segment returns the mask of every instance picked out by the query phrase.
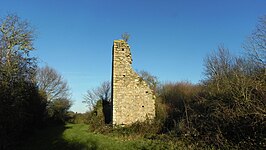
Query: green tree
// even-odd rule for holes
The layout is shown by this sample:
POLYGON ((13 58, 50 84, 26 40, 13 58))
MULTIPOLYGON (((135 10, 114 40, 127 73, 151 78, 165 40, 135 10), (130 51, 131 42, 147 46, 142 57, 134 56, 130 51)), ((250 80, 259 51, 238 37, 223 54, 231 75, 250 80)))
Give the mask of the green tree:
POLYGON ((16 15, 8 15, 5 17, 0 19, 0 138, 1 140, 0 145, 0 149, 5 149, 12 148, 11 146, 18 141, 18 138, 22 136, 24 132, 33 128, 41 124, 45 113, 45 107, 46 103, 43 97, 39 95, 38 89, 34 81, 36 66, 35 58, 30 56, 30 52, 34 49, 33 45, 34 37, 34 32, 33 28, 29 25, 27 21, 21 19, 16 15))
POLYGON ((1 72, 3 76, 7 79, 13 77, 9 80, 12 80, 21 78, 29 80, 32 80, 34 76, 34 72, 36 68, 35 58, 30 56, 30 52, 34 50, 33 44, 34 38, 34 32, 33 28, 29 25, 27 21, 21 19, 16 15, 9 15, 4 18, 0 18, 0 62, 1 72))
POLYGON ((11 63, 13 57, 17 56, 18 54, 21 55, 26 56, 30 51, 34 50, 33 44, 34 36, 34 31, 27 21, 23 20, 22 20, 16 15, 12 14, 0 19, 1 29, 0 27, 1 35, 0 33, 1 42, 0 46, 1 54, 0 56, 1 60, 9 64, 11 63), (13 54, 17 53, 16 54, 16 55, 13 54))
POLYGON ((111 123, 111 109, 112 111, 111 104, 111 84, 109 81, 105 81, 98 87, 87 91, 86 96, 85 94, 83 103, 87 104, 87 105, 91 111, 91 116, 92 116, 89 122, 92 124, 98 126, 96 125, 107 123, 107 124, 111 123))
POLYGON ((56 99, 49 103, 48 106, 48 113, 52 120, 59 123, 65 123, 67 120, 67 114, 72 104, 72 102, 68 99, 63 98, 61 99, 56 99))

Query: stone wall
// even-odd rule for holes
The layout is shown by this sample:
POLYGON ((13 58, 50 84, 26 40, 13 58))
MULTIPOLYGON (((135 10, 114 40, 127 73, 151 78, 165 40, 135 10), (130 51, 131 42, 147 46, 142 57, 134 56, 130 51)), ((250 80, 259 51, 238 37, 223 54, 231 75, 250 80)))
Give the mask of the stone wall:
POLYGON ((137 121, 141 122, 147 119, 153 119, 155 116, 155 97, 151 89, 147 85, 131 67, 132 59, 129 45, 123 40, 115 40, 113 45, 112 78, 112 123, 115 125, 125 125, 133 123, 137 121))

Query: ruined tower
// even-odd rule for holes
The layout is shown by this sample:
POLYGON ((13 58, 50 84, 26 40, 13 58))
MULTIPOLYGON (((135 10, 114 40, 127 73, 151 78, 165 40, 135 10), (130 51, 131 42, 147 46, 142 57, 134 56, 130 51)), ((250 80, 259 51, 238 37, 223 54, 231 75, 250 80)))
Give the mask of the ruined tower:
POLYGON ((131 67, 132 61, 130 49, 129 45, 123 40, 115 40, 113 46, 112 71, 112 121, 114 125, 125 125, 133 123, 138 121, 142 122, 148 119, 153 119, 155 116, 155 97, 151 89, 147 85, 131 67))

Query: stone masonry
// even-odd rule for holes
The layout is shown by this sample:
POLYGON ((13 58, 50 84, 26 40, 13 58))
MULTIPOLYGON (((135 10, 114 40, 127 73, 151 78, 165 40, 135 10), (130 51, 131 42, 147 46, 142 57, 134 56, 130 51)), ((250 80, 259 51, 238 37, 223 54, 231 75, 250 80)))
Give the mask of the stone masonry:
POLYGON ((132 61, 130 49, 129 45, 123 40, 114 40, 113 48, 112 75, 112 121, 113 125, 126 125, 131 124, 138 121, 142 122, 148 119, 153 119, 155 116, 155 97, 152 91, 147 85, 131 67, 132 61))

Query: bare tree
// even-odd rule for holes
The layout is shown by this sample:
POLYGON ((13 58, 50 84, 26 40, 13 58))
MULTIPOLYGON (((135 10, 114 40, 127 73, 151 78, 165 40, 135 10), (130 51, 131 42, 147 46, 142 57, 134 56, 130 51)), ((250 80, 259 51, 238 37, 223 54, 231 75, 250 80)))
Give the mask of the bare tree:
POLYGON ((129 34, 126 32, 121 35, 122 39, 126 42, 129 40, 130 36, 130 34, 129 34))
POLYGON ((265 75, 266 73, 266 35, 266 15, 259 19, 259 23, 256 28, 254 32, 248 37, 247 41, 244 45, 244 48, 247 52, 252 61, 253 62, 262 67, 265 69, 265 75))
POLYGON ((46 66, 44 68, 40 68, 37 72, 36 78, 37 82, 37 84, 40 90, 45 92, 48 101, 53 101, 57 99, 68 99, 70 95, 69 91, 70 91, 66 81, 64 81, 62 76, 54 69, 50 67, 46 66))
POLYGON ((204 61, 205 61, 205 76, 206 74, 207 78, 214 79, 218 78, 222 76, 226 76, 229 72, 231 68, 234 57, 230 54, 228 49, 227 49, 223 46, 219 46, 218 49, 218 51, 216 51, 207 56, 204 61))
POLYGON ((156 92, 158 84, 159 84, 157 77, 152 75, 148 72, 143 70, 139 71, 138 72, 138 73, 141 79, 145 81, 151 90, 153 90, 153 92, 156 92))
POLYGON ((97 101, 101 100, 102 101, 110 102, 111 100, 111 85, 109 81, 106 81, 102 83, 99 87, 95 88, 92 89, 87 91, 86 96, 85 94, 83 103, 86 103, 87 104, 89 108, 91 108, 96 105, 97 101))

